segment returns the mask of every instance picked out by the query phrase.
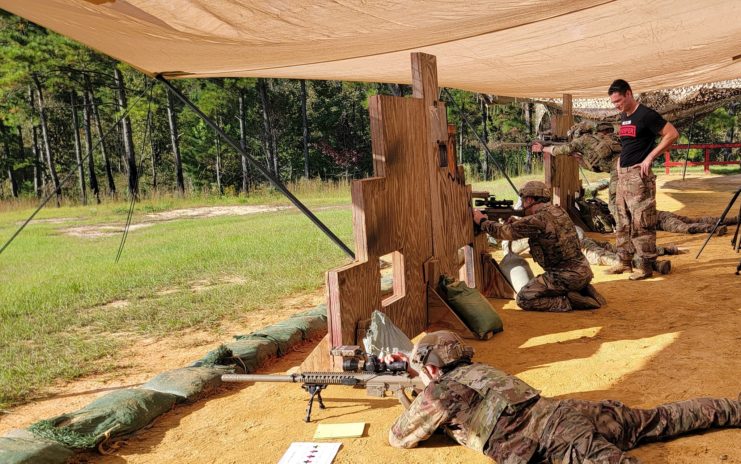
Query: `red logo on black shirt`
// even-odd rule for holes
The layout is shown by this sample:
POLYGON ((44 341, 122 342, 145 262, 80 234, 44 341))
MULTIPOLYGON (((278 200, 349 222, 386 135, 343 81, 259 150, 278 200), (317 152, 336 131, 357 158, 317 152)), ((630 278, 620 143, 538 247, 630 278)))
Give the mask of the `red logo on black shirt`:
POLYGON ((634 125, 624 125, 620 127, 619 136, 622 137, 636 137, 636 126, 634 125))

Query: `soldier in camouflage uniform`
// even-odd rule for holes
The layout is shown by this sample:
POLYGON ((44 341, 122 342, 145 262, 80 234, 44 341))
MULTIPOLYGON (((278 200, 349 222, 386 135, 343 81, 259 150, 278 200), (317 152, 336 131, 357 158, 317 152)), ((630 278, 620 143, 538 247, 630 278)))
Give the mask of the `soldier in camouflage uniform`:
POLYGON ((505 223, 486 220, 486 215, 474 209, 474 221, 481 229, 497 239, 506 240, 528 239, 531 257, 546 271, 526 284, 517 294, 516 301, 519 307, 525 310, 563 312, 575 309, 597 309, 606 301, 590 284, 593 275, 588 262, 580 250, 579 243, 574 224, 564 210, 549 203, 551 194, 542 181, 529 181, 519 191, 526 217, 519 219, 514 217, 505 223))
MULTIPOLYGON (((711 232, 720 219, 719 217, 701 217, 693 218, 672 213, 665 211, 657 211, 657 230, 661 230, 671 232, 688 234, 707 233, 711 232)), ((737 217, 727 217, 723 222, 716 230, 716 234, 720 236, 726 234, 728 225, 735 225, 739 222, 737 217)))
MULTIPOLYGON (((617 254, 617 250, 616 246, 608 242, 595 240, 589 237, 584 236, 581 240, 581 249, 590 264, 595 265, 603 265, 612 266, 620 264, 620 260, 617 254)), ((657 260, 653 262, 653 270, 661 274, 668 274, 671 270, 671 262, 667 260, 657 260)), ((675 246, 666 246, 668 247, 657 246, 657 253, 659 256, 680 254, 679 249, 675 246)), ((634 257, 634 267, 639 264, 634 257)))
MULTIPOLYGON (((460 444, 480 452, 502 464, 552 463, 569 464, 591 463, 596 464, 638 464, 639 460, 625 453, 642 442, 662 440, 692 431, 718 427, 741 427, 741 400, 702 398, 666 404, 650 409, 634 409, 612 400, 596 402, 576 400, 557 400, 540 396, 539 392, 516 377, 484 364, 472 363, 473 349, 465 346, 459 336, 449 331, 427 333, 415 346, 411 356, 411 365, 418 369, 426 388, 392 426, 388 438, 390 445, 400 448, 411 448, 426 440, 440 428, 460 444)), ((387 361, 408 359, 402 354, 397 353, 388 357, 387 361)))
POLYGON ((537 142, 533 145, 533 151, 543 151, 551 154, 555 157, 568 156, 579 153, 580 164, 588 170, 599 173, 610 173, 609 190, 609 199, 608 203, 610 212, 614 217, 616 213, 615 204, 617 185, 617 174, 616 165, 621 149, 619 138, 614 133, 614 128, 612 124, 603 122, 597 124, 587 121, 583 121, 571 127, 568 134, 569 142, 562 145, 544 147, 537 142))

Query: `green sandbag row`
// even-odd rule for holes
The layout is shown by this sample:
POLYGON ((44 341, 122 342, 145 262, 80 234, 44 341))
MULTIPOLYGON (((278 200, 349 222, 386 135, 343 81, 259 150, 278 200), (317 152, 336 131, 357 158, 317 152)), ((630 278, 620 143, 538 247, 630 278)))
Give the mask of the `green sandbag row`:
POLYGON ((85 449, 95 448, 102 442, 118 436, 130 434, 146 426, 159 416, 173 407, 177 399, 176 395, 138 388, 115 391, 100 397, 80 410, 37 422, 28 428, 35 436, 55 441, 70 448, 85 449))
POLYGON ((503 331, 503 324, 501 319, 489 302, 477 289, 468 287, 465 282, 459 281, 457 282, 448 277, 442 277, 440 283, 440 289, 447 302, 465 324, 482 339, 483 339, 489 331, 495 333, 503 331))
POLYGON ((57 442, 37 437, 25 430, 14 430, 0 438, 0 463, 7 464, 65 464, 74 453, 74 451, 61 445, 57 442))
POLYGON ((221 385, 221 375, 234 371, 228 368, 204 367, 186 367, 164 372, 158 375, 143 385, 142 388, 163 393, 168 393, 176 396, 179 402, 185 401, 190 402, 196 401, 200 397, 211 390, 221 385))
POLYGON ((237 335, 234 342, 229 343, 219 348, 222 352, 212 351, 203 359, 196 362, 191 366, 213 366, 221 363, 235 364, 247 373, 254 372, 270 358, 284 355, 297 345, 306 340, 316 339, 324 335, 327 330, 327 308, 325 304, 320 304, 314 308, 297 314, 284 321, 269 326, 261 330, 245 335, 237 335), (226 352, 230 352, 229 356, 224 356, 226 352))

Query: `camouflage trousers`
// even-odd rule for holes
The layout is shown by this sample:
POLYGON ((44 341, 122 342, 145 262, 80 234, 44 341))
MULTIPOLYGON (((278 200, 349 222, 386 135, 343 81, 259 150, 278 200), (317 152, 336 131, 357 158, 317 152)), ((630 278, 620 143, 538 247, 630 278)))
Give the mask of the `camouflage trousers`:
POLYGON ((638 258, 639 262, 648 264, 656 259, 656 191, 655 176, 652 172, 646 177, 641 177, 640 164, 627 168, 616 168, 619 174, 616 198, 616 244, 620 260, 625 263, 631 262, 634 256, 638 258))
MULTIPOLYGON (((661 230, 669 232, 688 234, 705 233, 710 233, 720 218, 718 217, 698 217, 694 218, 680 215, 664 211, 660 211, 657 215, 657 230, 661 230)), ((727 217, 722 224, 725 225, 735 225, 738 221, 738 217, 727 217)))
POLYGON ((535 461, 568 464, 592 463, 597 464, 609 464, 640 463, 638 459, 627 455, 625 451, 635 448, 640 442, 657 441, 694 431, 717 427, 741 427, 741 402, 728 399, 699 398, 685 401, 665 404, 651 409, 637 409, 628 407, 617 401, 594 402, 578 400, 562 400, 552 413, 544 428, 535 461))
POLYGON ((617 217, 616 203, 617 197, 618 175, 618 169, 614 167, 610 173, 610 177, 608 191, 608 208, 613 218, 617 217))
MULTIPOLYGON (((601 265, 612 266, 622 263, 617 254, 617 247, 609 242, 599 241, 586 237, 581 240, 581 250, 591 265, 601 265)), ((657 255, 661 256, 669 254, 665 248, 657 245, 657 255)), ((636 257, 633 258, 633 267, 637 267, 640 263, 636 257)))
POLYGON ((588 266, 574 266, 574 268, 562 270, 545 272, 531 280, 521 288, 516 297, 516 303, 523 310, 557 312, 565 312, 574 309, 566 296, 568 292, 581 290, 588 285, 593 277, 591 270, 588 266))

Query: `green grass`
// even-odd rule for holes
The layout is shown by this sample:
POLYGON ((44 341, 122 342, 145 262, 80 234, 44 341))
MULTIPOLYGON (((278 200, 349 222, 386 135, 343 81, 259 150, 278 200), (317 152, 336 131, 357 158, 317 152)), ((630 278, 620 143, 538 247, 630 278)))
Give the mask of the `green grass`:
MULTIPOLYGON (((128 343, 126 334, 166 334, 187 328, 215 328, 222 320, 235 319, 245 312, 260 308, 268 308, 287 296, 316 290, 322 286, 324 271, 348 261, 345 255, 306 218, 295 210, 240 216, 177 220, 157 223, 151 227, 130 232, 122 258, 118 264, 113 263, 121 237, 77 238, 60 233, 62 228, 80 224, 122 223, 127 212, 125 203, 119 202, 101 206, 52 208, 44 211, 46 217, 76 217, 73 224, 32 223, 0 257, 0 321, 0 408, 25 401, 57 379, 70 379, 102 369, 104 364, 95 360, 114 355, 128 343), (190 289, 195 281, 217 284, 196 293, 190 289), (104 306, 113 301, 127 301, 124 307, 104 306)), ((351 247, 351 212, 349 208, 318 211, 316 215, 351 247)), ((137 214, 215 203, 207 199, 168 199, 149 200, 137 205, 137 214)), ((349 191, 329 188, 327 192, 304 192, 304 199, 313 207, 349 203, 349 191)), ((16 229, 18 220, 31 212, 17 208, 0 216, 0 240, 4 241, 16 229)), ((218 204, 259 203, 254 200, 218 199, 218 204)), ((262 203, 286 203, 265 195, 262 203)))

